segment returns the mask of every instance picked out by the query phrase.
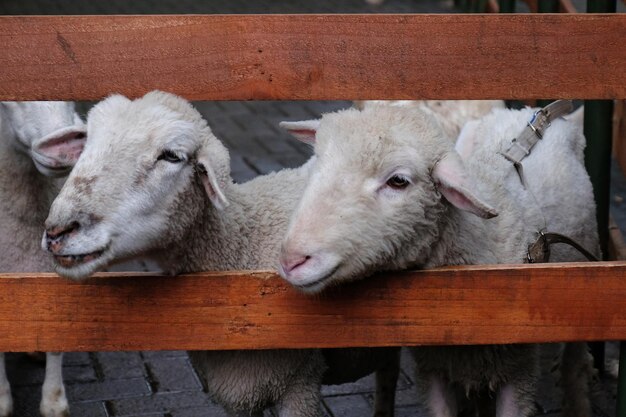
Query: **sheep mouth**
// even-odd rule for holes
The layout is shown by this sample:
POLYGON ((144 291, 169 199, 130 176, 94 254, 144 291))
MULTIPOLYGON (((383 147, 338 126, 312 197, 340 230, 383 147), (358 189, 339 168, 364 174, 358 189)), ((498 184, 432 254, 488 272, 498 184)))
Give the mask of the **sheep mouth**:
POLYGON ((78 266, 95 260, 101 257, 104 252, 104 250, 97 251, 85 254, 69 255, 54 255, 54 258, 58 265, 65 268, 70 268, 78 266))
POLYGON ((307 292, 316 292, 324 288, 324 283, 330 279, 337 271, 340 268, 341 264, 338 264, 331 270, 328 273, 314 281, 304 284, 297 284, 296 287, 301 290, 307 292))

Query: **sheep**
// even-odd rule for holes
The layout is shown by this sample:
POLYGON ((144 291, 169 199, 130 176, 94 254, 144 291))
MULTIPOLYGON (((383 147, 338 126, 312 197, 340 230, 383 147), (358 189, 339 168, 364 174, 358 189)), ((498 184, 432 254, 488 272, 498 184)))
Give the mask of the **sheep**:
POLYGON ((367 107, 372 106, 388 105, 394 107, 404 107, 420 109, 434 116, 440 124, 447 136, 452 140, 456 140, 465 124, 469 121, 481 118, 497 108, 501 109, 505 108, 505 103, 501 100, 368 100, 363 101, 354 101, 354 107, 361 110, 367 107))
MULTIPOLYGON (((196 110, 186 101, 169 93, 153 92, 134 102, 116 94, 97 104, 88 115, 89 139, 77 164, 51 208, 42 242, 42 247, 53 254, 59 275, 80 280, 117 260, 145 255, 154 258, 165 272, 173 275, 190 271, 275 268, 280 246, 280 238, 285 232, 289 217, 304 187, 311 164, 262 176, 241 185, 234 184, 230 176, 228 152, 196 110)), ((260 416, 265 408, 276 405, 280 417, 321 416, 320 383, 333 383, 345 377, 341 371, 341 351, 294 350, 190 352, 192 362, 201 375, 211 396, 233 416, 260 416), (338 380, 326 380, 336 372, 338 380)), ((393 416, 393 398, 384 404, 385 395, 395 392, 398 349, 363 350, 361 356, 373 356, 374 365, 384 364, 382 376, 389 375, 389 393, 383 385, 376 406, 380 416, 393 416)), ((369 367, 372 360, 365 360, 363 369, 369 367)), ((375 370, 364 369, 363 376, 375 370)))
MULTIPOLYGON (((51 271, 54 263, 40 251, 40 237, 49 208, 60 187, 58 176, 66 174, 72 165, 72 157, 81 149, 85 134, 84 124, 74 110, 74 104, 66 102, 1 102, 0 107, 0 164, 2 171, 0 178, 0 253, 0 272, 24 272, 51 271), (68 144, 60 149, 54 145, 59 139, 68 144)), ((43 417, 68 416, 69 410, 62 378, 62 353, 47 353, 45 378, 43 385, 40 411, 43 417)), ((13 407, 10 386, 6 376, 3 352, 0 356, 0 417, 11 415, 13 407)))
MULTIPOLYGON (((316 293, 332 285, 364 277, 376 271, 467 264, 519 263, 525 261, 528 247, 543 229, 566 234, 597 254, 599 250, 592 188, 583 164, 584 137, 580 126, 562 119, 554 120, 541 141, 524 160, 525 188, 512 164, 500 155, 523 128, 534 112, 530 108, 518 111, 497 109, 478 121, 469 122, 455 146, 465 151, 465 162, 432 116, 420 110, 386 106, 371 106, 362 110, 352 109, 326 115, 319 121, 285 122, 281 124, 298 138, 314 145, 316 158, 308 185, 291 221, 283 241, 279 271, 291 284, 305 292, 316 293)), ((527 416, 532 413, 534 389, 538 374, 537 345, 429 347, 412 348, 416 360, 420 398, 433 416, 452 416, 458 413, 455 387, 472 396, 490 391, 495 393, 496 416, 527 416)), ((571 345, 563 361, 585 364, 586 352, 581 344, 571 345)), ((552 261, 584 259, 569 248, 556 247, 552 250, 552 261)), ((582 408, 580 416, 590 412, 587 398, 567 398, 582 408)), ((566 386, 565 396, 573 392, 566 386)))

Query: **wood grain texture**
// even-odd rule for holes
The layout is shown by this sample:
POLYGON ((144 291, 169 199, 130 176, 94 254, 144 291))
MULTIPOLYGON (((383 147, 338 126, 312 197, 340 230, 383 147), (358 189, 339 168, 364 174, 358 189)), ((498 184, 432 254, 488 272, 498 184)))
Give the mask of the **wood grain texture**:
POLYGON ((427 271, 394 273, 375 277, 313 297, 300 294, 270 272, 239 272, 203 273, 174 277, 139 274, 102 274, 83 283, 72 283, 49 274, 2 275, 0 283, 0 351, 68 351, 178 349, 241 349, 407 345, 432 344, 466 344, 626 339, 626 262, 605 262, 594 264, 562 264, 511 266, 458 267, 427 271))
POLYGON ((562 98, 599 99, 626 98, 626 47, 626 15, 535 14, 505 15, 480 14, 476 15, 231 15, 139 16, 68 16, 0 17, 0 100, 56 99, 100 99, 114 91, 134 98, 156 88, 180 94, 192 100, 302 99, 469 99, 562 98))

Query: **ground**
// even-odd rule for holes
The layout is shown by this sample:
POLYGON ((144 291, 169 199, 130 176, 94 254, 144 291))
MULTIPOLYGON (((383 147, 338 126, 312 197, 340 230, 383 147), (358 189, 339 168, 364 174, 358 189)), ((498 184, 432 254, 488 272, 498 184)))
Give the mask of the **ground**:
MULTIPOLYGON (((224 412, 210 401, 190 365, 186 352, 168 351, 164 352, 112 352, 70 353, 65 355, 64 374, 72 415, 78 417, 190 417, 225 416, 224 412)), ((286 167, 298 166, 309 158, 311 148, 292 139, 277 127, 279 121, 316 118, 322 113, 348 107, 350 102, 284 102, 215 102, 195 103, 206 118, 216 134, 230 149, 233 176, 238 183, 286 167)), ((389 0, 381 7, 367 6, 363 0, 288 0, 233 0, 225 1, 173 0, 163 1, 147 0, 94 2, 78 2, 70 0, 3 0, 0 4, 0 14, 31 14, 168 13, 320 13, 385 12, 389 13, 422 12, 451 12, 452 1, 433 1, 389 0)), ((8 354, 8 370, 14 393, 17 417, 37 417, 44 367, 22 354, 8 354)), ((372 412, 373 378, 369 377, 351 384, 323 388, 325 410, 328 416, 343 417, 368 417, 372 412)), ((543 356, 543 375, 538 392, 538 411, 541 416, 559 415, 560 395, 552 368, 557 346, 546 346, 543 356)), ((411 361, 405 351, 397 394, 397 417, 424 415, 416 400, 411 361)), ((608 374, 594 383, 594 415, 599 416, 614 415, 615 380, 608 374)), ((614 169, 612 210, 620 225, 626 225, 626 212, 623 208, 626 184, 619 170, 614 169)), ((617 344, 608 344, 608 367, 612 368, 617 352, 617 344)))

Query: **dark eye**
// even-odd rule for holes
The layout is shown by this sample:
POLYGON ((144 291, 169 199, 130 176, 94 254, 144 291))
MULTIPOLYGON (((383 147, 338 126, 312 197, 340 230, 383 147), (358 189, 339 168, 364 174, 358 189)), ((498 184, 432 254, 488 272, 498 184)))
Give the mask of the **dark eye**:
POLYGON ((395 175, 393 176, 387 180, 386 185, 394 189, 402 189, 407 187, 410 183, 410 182, 406 177, 399 175, 395 175))
POLYGON ((169 150, 165 150, 158 156, 157 161, 162 160, 164 160, 171 163, 178 163, 183 161, 183 159, 175 153, 169 150))

